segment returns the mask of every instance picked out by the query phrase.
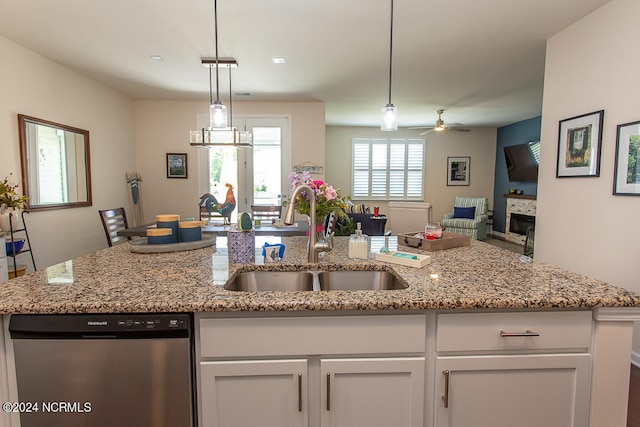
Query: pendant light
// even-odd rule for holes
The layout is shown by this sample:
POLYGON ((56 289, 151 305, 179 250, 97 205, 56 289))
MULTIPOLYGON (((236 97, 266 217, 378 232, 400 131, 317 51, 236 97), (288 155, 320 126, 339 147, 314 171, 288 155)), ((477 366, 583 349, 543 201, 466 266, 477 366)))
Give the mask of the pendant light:
POLYGON ((393 13, 394 9, 393 4, 394 0, 391 0, 391 8, 390 31, 389 67, 389 96, 387 105, 381 109, 382 116, 381 129, 383 131, 393 131, 397 130, 397 108, 392 104, 391 100, 392 78, 392 63, 393 41, 393 13))
POLYGON ((241 131, 233 127, 234 124, 228 125, 228 121, 233 122, 227 118, 232 115, 231 111, 227 112, 227 107, 219 100, 219 68, 228 68, 229 74, 229 102, 231 107, 232 103, 231 68, 237 67, 238 63, 234 58, 219 58, 218 53, 217 18, 217 0, 214 0, 215 36, 215 46, 216 54, 215 58, 201 58, 202 65, 209 67, 209 89, 210 95, 209 122, 209 128, 204 128, 199 131, 190 131, 190 145, 203 147, 218 146, 223 146, 241 148, 248 148, 252 147, 252 133, 245 131, 241 131), (213 102, 212 71, 213 66, 216 68, 216 100, 213 102))
POLYGON ((210 129, 223 129, 227 128, 227 108, 222 103, 219 98, 219 67, 218 44, 218 27, 217 0, 214 0, 214 29, 216 69, 216 101, 210 104, 210 129))

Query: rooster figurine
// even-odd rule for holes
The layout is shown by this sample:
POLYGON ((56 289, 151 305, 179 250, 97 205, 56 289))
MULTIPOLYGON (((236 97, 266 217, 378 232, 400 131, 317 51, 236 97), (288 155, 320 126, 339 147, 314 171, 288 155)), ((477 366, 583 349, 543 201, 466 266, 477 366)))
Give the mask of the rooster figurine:
POLYGON ((201 195, 199 206, 205 208, 209 215, 210 218, 213 212, 219 213, 224 219, 224 224, 229 224, 231 214, 236 206, 236 200, 233 191, 233 185, 229 183, 224 184, 228 187, 225 202, 223 203, 219 203, 214 195, 210 193, 205 193, 202 197, 201 195))

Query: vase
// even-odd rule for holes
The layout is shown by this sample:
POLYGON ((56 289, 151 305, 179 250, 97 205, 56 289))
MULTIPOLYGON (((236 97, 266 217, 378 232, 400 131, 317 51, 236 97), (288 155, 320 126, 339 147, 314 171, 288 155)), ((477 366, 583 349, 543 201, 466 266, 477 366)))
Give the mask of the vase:
MULTIPOLYGON (((326 242, 325 223, 326 225, 327 216, 323 215, 316 218, 316 227, 315 231, 311 230, 311 218, 307 215, 308 222, 309 226, 309 231, 306 233, 315 232, 316 234, 316 242, 326 242)), ((323 257, 327 254, 323 251, 318 253, 319 257, 323 257)))
POLYGON ((8 207, 0 215, 0 231, 6 232, 15 231, 18 229, 23 228, 23 224, 21 216, 21 210, 12 207, 8 207))

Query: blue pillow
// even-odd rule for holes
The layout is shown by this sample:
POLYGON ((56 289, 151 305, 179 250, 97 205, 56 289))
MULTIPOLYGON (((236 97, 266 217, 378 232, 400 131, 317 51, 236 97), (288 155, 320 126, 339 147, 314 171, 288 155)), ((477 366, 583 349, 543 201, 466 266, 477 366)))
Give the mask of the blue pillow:
POLYGON ((475 217, 475 207, 454 207, 454 214, 453 218, 457 218, 474 219, 475 217))

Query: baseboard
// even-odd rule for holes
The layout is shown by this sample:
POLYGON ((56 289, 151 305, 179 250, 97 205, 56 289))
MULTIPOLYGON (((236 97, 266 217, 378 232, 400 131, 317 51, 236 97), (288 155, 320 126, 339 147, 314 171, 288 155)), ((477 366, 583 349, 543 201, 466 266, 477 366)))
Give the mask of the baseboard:
POLYGON ((631 363, 634 365, 639 368, 640 368, 640 353, 634 352, 632 350, 631 363))
POLYGON ((491 232, 490 236, 499 240, 506 241, 506 234, 500 232, 494 231, 491 232))

